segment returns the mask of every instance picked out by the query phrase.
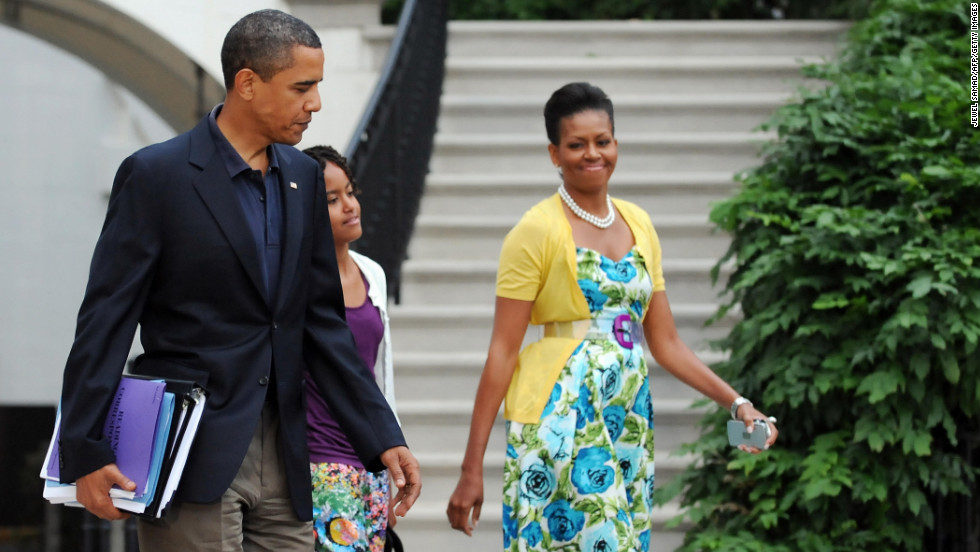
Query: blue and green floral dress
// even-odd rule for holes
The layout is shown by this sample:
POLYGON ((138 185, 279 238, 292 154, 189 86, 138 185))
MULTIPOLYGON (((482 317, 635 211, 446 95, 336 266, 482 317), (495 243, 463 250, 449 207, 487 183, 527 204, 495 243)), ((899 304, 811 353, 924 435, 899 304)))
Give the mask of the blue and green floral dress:
POLYGON ((654 442, 653 415, 647 371, 641 340, 643 315, 652 294, 652 282, 636 247, 617 263, 590 249, 577 248, 577 280, 588 302, 592 318, 591 331, 565 364, 538 424, 507 421, 507 452, 504 469, 503 509, 504 549, 508 551, 648 551, 650 538, 650 517, 654 485, 654 442))

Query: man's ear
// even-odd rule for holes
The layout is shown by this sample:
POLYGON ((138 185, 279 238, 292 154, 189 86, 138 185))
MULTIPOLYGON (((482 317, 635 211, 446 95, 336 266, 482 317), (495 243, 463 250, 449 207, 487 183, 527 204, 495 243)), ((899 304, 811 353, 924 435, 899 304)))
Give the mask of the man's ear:
POLYGON ((248 68, 244 68, 237 73, 235 77, 235 92, 243 99, 247 101, 252 99, 254 95, 254 86, 259 77, 254 71, 248 68))

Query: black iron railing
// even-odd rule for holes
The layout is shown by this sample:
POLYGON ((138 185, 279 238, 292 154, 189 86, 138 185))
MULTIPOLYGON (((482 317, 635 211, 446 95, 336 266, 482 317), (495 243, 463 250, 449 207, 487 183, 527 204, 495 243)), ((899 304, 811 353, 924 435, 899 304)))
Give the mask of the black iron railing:
POLYGON ((400 298, 401 266, 406 257, 428 170, 442 89, 447 36, 448 0, 407 0, 403 6, 396 33, 376 88, 345 153, 361 191, 363 236, 351 246, 378 262, 386 272, 389 297, 398 302, 400 298))

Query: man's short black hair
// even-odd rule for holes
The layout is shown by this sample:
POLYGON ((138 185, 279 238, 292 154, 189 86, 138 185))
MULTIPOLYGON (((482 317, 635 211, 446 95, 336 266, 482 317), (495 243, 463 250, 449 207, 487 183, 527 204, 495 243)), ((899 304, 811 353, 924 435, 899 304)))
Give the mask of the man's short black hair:
POLYGON ((221 59, 224 82, 228 91, 233 90, 235 77, 240 70, 247 68, 252 70, 264 81, 269 81, 275 74, 293 65, 292 51, 297 45, 313 48, 322 48, 319 37, 311 27, 300 19, 278 10, 265 9, 248 14, 235 23, 226 35, 221 51, 221 59))

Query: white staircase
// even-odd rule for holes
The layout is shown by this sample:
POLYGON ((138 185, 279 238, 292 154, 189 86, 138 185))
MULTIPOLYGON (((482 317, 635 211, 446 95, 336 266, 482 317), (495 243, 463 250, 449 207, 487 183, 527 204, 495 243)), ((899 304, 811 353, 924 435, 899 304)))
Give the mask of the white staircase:
MULTIPOLYGON (((451 22, 444 94, 430 173, 403 274, 401 304, 391 309, 399 413, 410 445, 423 465, 423 496, 397 529, 408 550, 488 552, 501 550, 501 480, 504 449, 503 426, 500 418, 489 442, 485 471, 485 503, 480 525, 472 539, 450 529, 444 512, 459 473, 473 400, 491 331, 497 257, 504 234, 532 204, 554 192, 559 182, 547 153, 542 109, 551 92, 569 81, 588 81, 603 88, 613 100, 620 158, 609 189, 612 195, 634 201, 649 212, 662 242, 668 294, 683 339, 709 363, 719 358, 707 350, 706 341, 726 334, 732 319, 704 329, 703 322, 716 311, 718 290, 710 288, 709 269, 726 249, 728 237, 713 233, 708 221, 709 204, 733 194, 732 173, 757 163, 756 143, 764 137, 750 133, 800 84, 799 63, 831 55, 846 25, 825 22, 451 22)), ((698 394, 676 381, 650 359, 656 430, 658 486, 683 469, 691 459, 669 455, 679 444, 697 439, 696 423, 703 411, 689 408, 698 394)), ((678 509, 670 505, 657 511, 651 550, 672 550, 682 541, 683 532, 662 526, 678 509)))

